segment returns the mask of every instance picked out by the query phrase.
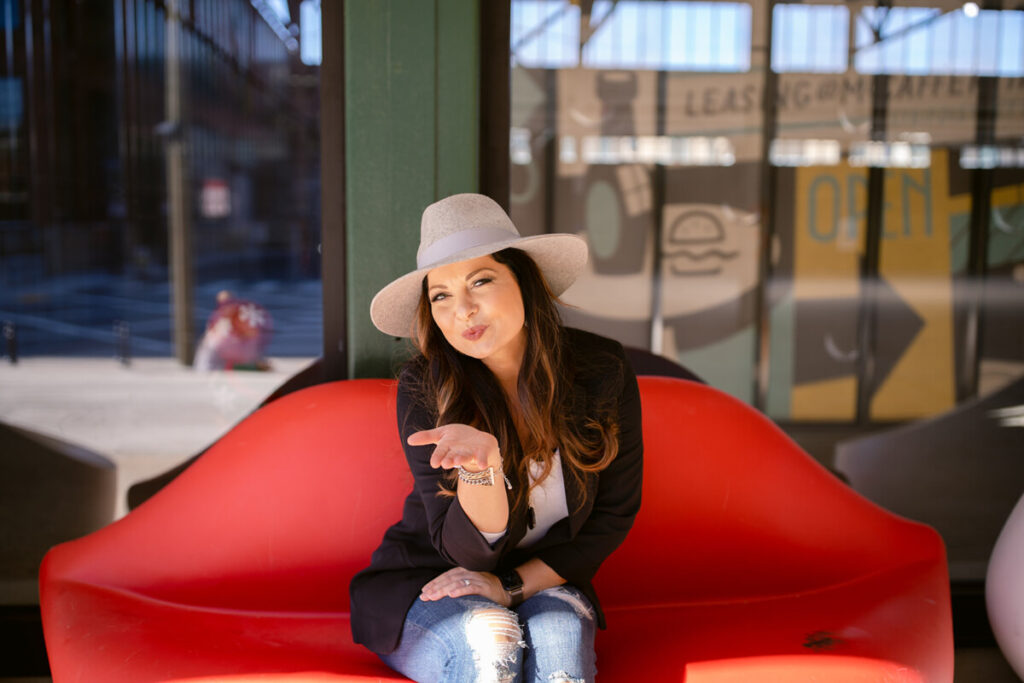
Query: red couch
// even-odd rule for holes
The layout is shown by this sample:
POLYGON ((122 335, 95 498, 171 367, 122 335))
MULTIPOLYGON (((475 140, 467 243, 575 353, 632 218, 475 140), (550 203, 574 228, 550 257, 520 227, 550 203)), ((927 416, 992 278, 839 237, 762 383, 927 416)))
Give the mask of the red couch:
MULTIPOLYGON (((598 638, 599 681, 766 682, 953 681, 953 644, 947 572, 942 541, 930 528, 898 518, 858 496, 799 449, 775 425, 748 406, 712 388, 680 380, 641 377, 646 455, 643 507, 629 539, 604 565, 597 578, 610 626, 598 638)), ((402 680, 349 638, 347 583, 354 572, 364 566, 386 527, 397 519, 411 483, 399 446, 394 417, 394 384, 379 380, 356 380, 315 386, 281 398, 246 419, 158 495, 121 520, 89 536, 53 548, 41 567, 41 608, 53 677, 55 681, 357 681, 402 680)))

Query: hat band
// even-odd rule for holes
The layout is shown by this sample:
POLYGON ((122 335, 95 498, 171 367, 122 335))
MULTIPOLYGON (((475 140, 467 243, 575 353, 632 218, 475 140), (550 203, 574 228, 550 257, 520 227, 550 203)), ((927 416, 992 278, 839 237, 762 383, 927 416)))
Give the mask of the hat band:
POLYGON ((464 230, 442 238, 431 244, 417 255, 417 268, 421 269, 438 262, 452 255, 466 250, 496 242, 518 238, 519 235, 504 228, 493 226, 484 226, 464 230))

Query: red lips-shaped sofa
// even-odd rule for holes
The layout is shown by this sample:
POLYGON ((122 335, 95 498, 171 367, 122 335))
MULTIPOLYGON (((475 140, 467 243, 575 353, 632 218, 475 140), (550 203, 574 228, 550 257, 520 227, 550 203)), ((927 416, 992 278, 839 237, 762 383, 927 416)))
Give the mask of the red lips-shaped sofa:
MULTIPOLYGON (((599 681, 760 682, 953 681, 952 621, 944 546, 933 529, 894 516, 859 496, 798 448, 769 420, 743 403, 711 387, 678 379, 641 377, 646 462, 642 508, 630 537, 603 566, 596 580, 610 626, 597 637, 599 681)), ((353 380, 318 385, 280 398, 248 417, 161 492, 126 517, 90 535, 51 549, 41 568, 41 608, 54 682, 245 681, 403 681, 350 638, 347 582, 366 563, 386 527, 396 521, 411 483, 395 427, 393 381, 353 380)))

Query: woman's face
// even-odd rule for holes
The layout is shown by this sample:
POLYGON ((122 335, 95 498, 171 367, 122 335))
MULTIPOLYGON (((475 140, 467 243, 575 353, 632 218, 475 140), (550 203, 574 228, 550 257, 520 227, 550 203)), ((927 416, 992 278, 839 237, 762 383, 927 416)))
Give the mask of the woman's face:
POLYGON ((524 307, 518 282, 510 269, 488 255, 432 269, 427 276, 427 295, 433 319, 451 345, 462 354, 483 360, 493 372, 499 368, 518 371, 526 344, 524 307))

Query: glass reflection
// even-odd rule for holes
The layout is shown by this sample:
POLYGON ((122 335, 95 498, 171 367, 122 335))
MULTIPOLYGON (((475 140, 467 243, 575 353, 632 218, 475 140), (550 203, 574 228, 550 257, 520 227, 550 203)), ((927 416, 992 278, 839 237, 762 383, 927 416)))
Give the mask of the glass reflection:
POLYGON ((973 11, 959 2, 887 7, 866 3, 567 2, 524 0, 512 2, 512 71, 511 195, 513 216, 527 231, 566 230, 587 236, 593 256, 589 271, 566 296, 566 320, 675 359, 719 387, 760 405, 778 420, 842 422, 890 421, 935 414, 954 406, 967 389, 961 378, 973 362, 987 378, 995 360, 1024 375, 1024 351, 1007 351, 1024 316, 1024 303, 1003 305, 1022 258, 1011 245, 1019 226, 1024 83, 1024 13, 1017 9, 973 11), (982 279, 980 347, 969 345, 963 320, 982 279), (964 267, 968 243, 988 249, 987 265, 964 267), (991 182, 991 214, 983 226, 971 212, 988 193, 991 182))
POLYGON ((120 0, 112 3, 25 3, 9 0, 0 5, 0 316, 16 327, 22 355, 113 355, 119 342, 114 330, 130 330, 132 354, 173 355, 172 284, 186 278, 186 301, 196 343, 222 289, 261 303, 290 331, 272 341, 271 355, 315 355, 319 349, 319 178, 317 70, 298 60, 298 28, 285 2, 120 0), (183 225, 189 242, 179 274, 171 264, 171 224, 183 225), (177 6, 182 30, 172 30, 167 8, 177 6), (169 161, 178 149, 181 165, 169 161))

